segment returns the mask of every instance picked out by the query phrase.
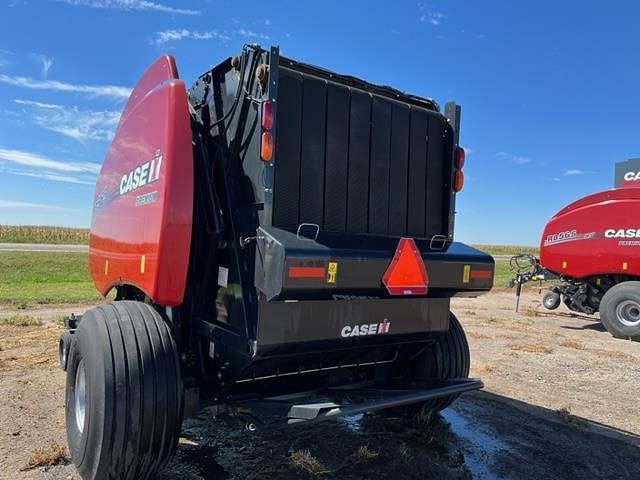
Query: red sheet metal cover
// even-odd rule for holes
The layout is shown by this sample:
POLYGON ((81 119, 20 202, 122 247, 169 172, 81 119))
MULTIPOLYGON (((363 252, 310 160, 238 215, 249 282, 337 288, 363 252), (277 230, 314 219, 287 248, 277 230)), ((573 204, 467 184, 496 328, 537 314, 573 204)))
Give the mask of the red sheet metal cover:
POLYGON ((124 110, 113 141, 106 155, 96 186, 90 241, 89 263, 92 277, 99 291, 105 296, 117 284, 131 284, 145 292, 154 302, 164 305, 179 305, 183 300, 189 257, 193 204, 193 172, 192 139, 185 84, 178 78, 173 56, 163 56, 147 69, 135 87, 124 110))
POLYGON ((577 278, 605 274, 640 275, 640 188, 625 188, 604 191, 589 195, 576 201, 564 208, 549 221, 544 230, 540 248, 540 259, 543 266, 554 272, 577 278))

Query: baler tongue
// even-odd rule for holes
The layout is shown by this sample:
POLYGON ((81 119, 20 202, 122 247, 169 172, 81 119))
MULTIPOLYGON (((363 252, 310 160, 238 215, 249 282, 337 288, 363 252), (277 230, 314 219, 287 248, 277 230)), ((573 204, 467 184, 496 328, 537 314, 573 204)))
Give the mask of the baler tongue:
POLYGON ((423 259, 413 239, 412 238, 402 237, 400 240, 393 258, 382 279, 383 283, 391 295, 424 295, 427 293, 429 280, 423 259))

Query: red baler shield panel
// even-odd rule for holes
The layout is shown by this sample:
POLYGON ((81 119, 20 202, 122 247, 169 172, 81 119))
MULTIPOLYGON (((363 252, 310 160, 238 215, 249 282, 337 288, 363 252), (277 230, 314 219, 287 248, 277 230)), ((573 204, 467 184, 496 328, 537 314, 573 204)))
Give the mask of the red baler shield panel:
POLYGON ((576 201, 564 208, 547 223, 541 240, 540 251, 540 260, 544 267, 554 272, 577 278, 605 274, 640 275, 640 188, 625 188, 609 190, 590 195, 576 201))
POLYGON ((178 79, 173 58, 165 55, 150 67, 138 82, 125 108, 113 141, 106 155, 96 186, 90 241, 89 263, 92 277, 99 291, 105 296, 116 284, 130 284, 136 286, 157 303, 164 305, 179 305, 183 300, 188 266, 191 236, 193 201, 193 168, 192 139, 185 84, 178 79))
POLYGON ((414 240, 411 238, 401 238, 393 258, 382 279, 383 283, 391 295, 426 295, 428 288, 428 277, 424 262, 414 240))

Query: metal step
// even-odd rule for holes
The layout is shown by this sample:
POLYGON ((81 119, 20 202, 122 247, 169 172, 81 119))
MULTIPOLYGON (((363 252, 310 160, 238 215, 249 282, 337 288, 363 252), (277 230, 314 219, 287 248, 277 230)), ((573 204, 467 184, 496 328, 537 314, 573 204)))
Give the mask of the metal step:
POLYGON ((314 422, 407 405, 483 388, 483 383, 480 379, 468 378, 458 378, 456 379, 425 381, 370 381, 317 390, 236 402, 232 402, 234 406, 263 425, 277 423, 298 424, 314 422))

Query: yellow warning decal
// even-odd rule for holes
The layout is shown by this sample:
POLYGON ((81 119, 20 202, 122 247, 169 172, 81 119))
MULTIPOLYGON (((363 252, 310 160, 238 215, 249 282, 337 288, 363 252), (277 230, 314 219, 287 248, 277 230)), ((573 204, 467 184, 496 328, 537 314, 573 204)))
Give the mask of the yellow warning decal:
POLYGON ((328 272, 327 281, 329 283, 336 283, 336 279, 338 268, 338 262, 329 262, 328 265, 327 274, 328 272))
POLYGON ((463 272, 463 283, 469 283, 470 279, 470 273, 471 269, 470 265, 464 265, 463 272))

